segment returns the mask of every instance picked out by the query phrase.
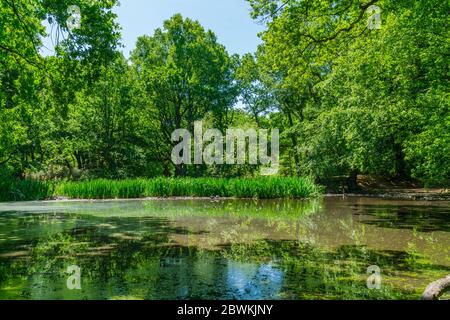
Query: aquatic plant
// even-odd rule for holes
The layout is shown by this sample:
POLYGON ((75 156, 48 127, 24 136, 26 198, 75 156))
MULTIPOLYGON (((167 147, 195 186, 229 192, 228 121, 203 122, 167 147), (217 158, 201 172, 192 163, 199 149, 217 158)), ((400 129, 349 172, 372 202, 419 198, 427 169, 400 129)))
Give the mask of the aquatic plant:
POLYGON ((311 180, 307 178, 262 177, 260 178, 238 178, 234 179, 214 178, 166 178, 144 179, 111 180, 99 179, 95 180, 62 182, 56 184, 54 195, 78 199, 102 199, 125 198, 160 197, 224 197, 273 199, 274 198, 305 198, 315 196, 321 193, 322 189, 311 180))

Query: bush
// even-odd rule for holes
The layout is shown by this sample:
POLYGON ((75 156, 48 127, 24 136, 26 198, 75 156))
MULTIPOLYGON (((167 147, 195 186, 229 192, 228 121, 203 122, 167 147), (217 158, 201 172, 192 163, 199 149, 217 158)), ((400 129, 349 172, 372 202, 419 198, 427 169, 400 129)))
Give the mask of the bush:
POLYGON ((18 201, 39 200, 51 198, 53 194, 54 187, 53 183, 34 180, 21 180, 10 178, 1 177, 3 178, 0 181, 0 201, 18 201))

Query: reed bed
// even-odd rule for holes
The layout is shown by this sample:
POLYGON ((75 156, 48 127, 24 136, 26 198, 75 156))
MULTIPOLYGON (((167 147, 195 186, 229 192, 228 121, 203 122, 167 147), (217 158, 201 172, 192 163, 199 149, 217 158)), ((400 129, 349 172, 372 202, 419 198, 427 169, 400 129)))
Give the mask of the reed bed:
MULTIPOLYGON (((50 183, 34 182, 25 181, 13 188, 27 195, 19 200, 40 199, 46 199, 54 197, 65 197, 73 199, 122 199, 153 197, 224 197, 269 199, 276 198, 306 198, 316 196, 322 192, 322 188, 318 186, 311 180, 307 178, 277 177, 260 177, 258 178, 236 178, 232 179, 218 178, 163 178, 114 180, 100 179, 81 181, 66 181, 50 183)), ((18 200, 16 197, 1 200, 18 200)), ((0 185, 0 190, 4 189, 0 185)))
POLYGON ((89 181, 73 182, 62 182, 58 184, 55 190, 55 195, 78 199, 103 199, 126 198, 159 197, 225 197, 248 198, 305 198, 317 195, 322 191, 320 187, 313 183, 311 179, 303 178, 265 177, 259 178, 239 178, 233 179, 211 178, 166 178, 144 179, 114 180, 107 180, 101 179, 89 181))

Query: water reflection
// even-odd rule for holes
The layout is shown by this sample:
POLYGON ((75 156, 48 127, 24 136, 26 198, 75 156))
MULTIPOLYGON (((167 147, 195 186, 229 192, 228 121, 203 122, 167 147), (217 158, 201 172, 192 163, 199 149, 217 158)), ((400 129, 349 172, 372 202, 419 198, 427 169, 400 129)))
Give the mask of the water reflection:
POLYGON ((0 299, 334 299, 418 298, 427 283, 450 273, 450 235, 448 227, 450 222, 450 203, 403 202, 360 198, 344 199, 333 198, 313 201, 273 201, 229 200, 216 202, 193 200, 70 202, 44 202, 0 204, 0 299), (70 265, 79 265, 82 270, 82 290, 67 290, 65 269, 70 265), (382 270, 383 281, 382 290, 369 290, 366 286, 366 270, 369 265, 378 265, 382 270))
POLYGON ((366 221, 365 223, 385 228, 408 229, 424 232, 441 231, 450 232, 449 208, 440 206, 432 205, 425 207, 420 207, 409 205, 401 205, 394 207, 379 205, 362 205, 356 207, 357 212, 366 215, 371 215, 372 217, 371 221, 366 221))
POLYGON ((271 263, 258 265, 251 263, 246 263, 233 261, 229 261, 227 268, 227 287, 229 291, 233 293, 233 298, 235 299, 254 300, 268 298, 275 299, 277 294, 281 291, 283 282, 284 275, 282 271, 273 266, 271 263))

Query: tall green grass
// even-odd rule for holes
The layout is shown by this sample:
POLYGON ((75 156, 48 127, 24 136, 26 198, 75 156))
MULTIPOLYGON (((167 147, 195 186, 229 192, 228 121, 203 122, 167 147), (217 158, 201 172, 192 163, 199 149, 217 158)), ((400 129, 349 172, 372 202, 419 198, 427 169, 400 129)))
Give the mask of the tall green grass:
POLYGON ((99 179, 84 181, 71 181, 50 183, 25 181, 20 182, 12 187, 8 186, 4 188, 0 185, 0 193, 7 189, 6 196, 1 198, 2 201, 15 200, 27 200, 46 199, 59 196, 75 199, 104 199, 127 198, 162 197, 214 197, 259 198, 269 199, 274 198, 305 198, 315 196, 322 192, 322 188, 313 183, 311 179, 303 178, 275 177, 262 177, 258 178, 237 178, 233 179, 217 178, 165 178, 143 179, 111 180, 99 179))
POLYGON ((64 196, 77 199, 100 199, 123 198, 162 197, 211 197, 215 196, 224 197, 251 198, 305 198, 317 195, 322 192, 322 188, 314 184, 311 179, 301 178, 271 177, 263 177, 259 178, 238 178, 234 179, 212 178, 166 178, 144 179, 117 180, 106 180, 102 179, 89 181, 75 182, 63 182, 58 184, 55 190, 55 195, 64 196))

